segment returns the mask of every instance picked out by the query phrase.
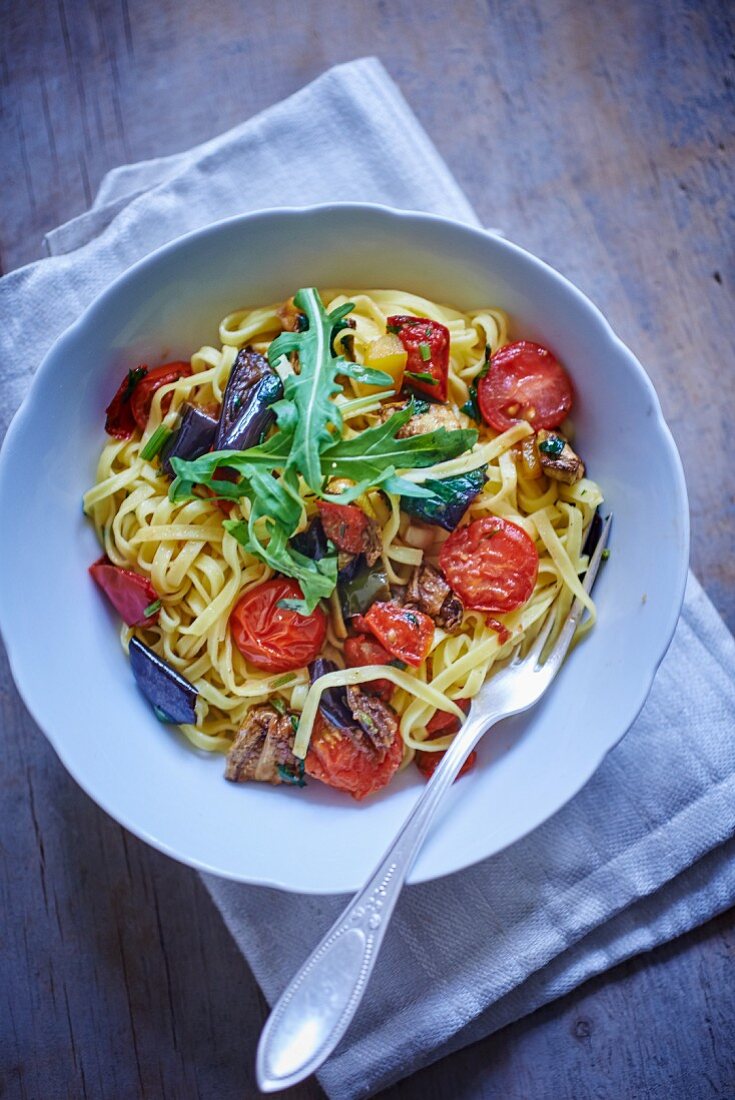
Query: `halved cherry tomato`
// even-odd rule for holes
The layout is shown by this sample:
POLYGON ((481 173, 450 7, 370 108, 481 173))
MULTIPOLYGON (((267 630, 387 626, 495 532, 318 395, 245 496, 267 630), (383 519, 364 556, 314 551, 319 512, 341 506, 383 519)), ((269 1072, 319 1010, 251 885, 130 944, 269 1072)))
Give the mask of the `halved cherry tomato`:
POLYGON ((324 531, 328 539, 330 539, 338 550, 346 553, 357 554, 363 552, 367 547, 369 537, 370 519, 357 505, 341 505, 320 499, 318 506, 324 531))
POLYGON ((393 602, 374 602, 364 617, 365 622, 384 647, 396 658, 414 666, 419 666, 428 655, 434 635, 434 622, 428 615, 416 609, 403 607, 393 602))
MULTIPOLYGON (((426 729, 429 736, 425 739, 429 741, 458 732, 460 725, 459 719, 454 715, 447 712, 437 711, 427 725, 426 729)), ((444 755, 444 751, 436 752, 427 752, 417 751, 414 760, 420 772, 428 780, 433 774, 444 755)), ((472 769, 476 763, 477 753, 473 750, 461 768, 456 778, 460 778, 472 769)), ((458 698, 457 703, 467 714, 470 704, 470 700, 458 698)))
POLYGON ((326 724, 321 715, 317 716, 305 762, 305 771, 311 776, 332 787, 350 792, 357 801, 387 785, 400 765, 403 757, 403 742, 399 731, 382 759, 376 753, 362 744, 354 742, 347 734, 339 734, 326 724))
POLYGON ((127 372, 106 410, 106 416, 105 429, 108 434, 118 439, 127 439, 131 437, 136 427, 131 405, 131 399, 134 391, 142 379, 146 376, 148 369, 146 365, 140 365, 134 369, 127 372))
MULTIPOLYGON (((346 638, 344 645, 344 655, 348 667, 357 667, 389 665, 393 658, 376 639, 364 634, 353 637, 346 638)), ((361 689, 386 701, 391 698, 394 688, 392 681, 385 679, 377 679, 360 684, 361 689)))
POLYGON ((441 547, 439 565, 448 583, 468 608, 504 613, 522 606, 530 597, 533 592, 538 572, 538 553, 532 540, 521 527, 501 517, 489 516, 454 531, 441 547))
MULTIPOLYGON (((190 363, 181 361, 173 361, 150 370, 144 378, 136 386, 131 399, 131 411, 136 424, 141 430, 145 429, 150 411, 151 403, 155 391, 162 386, 192 374, 192 369, 190 363)), ((163 414, 167 412, 173 395, 169 394, 164 399, 161 406, 163 414)))
POLYGON ((150 580, 132 570, 115 565, 105 556, 88 568, 91 575, 128 626, 150 625, 157 620, 160 606, 150 615, 145 616, 145 609, 158 600, 158 596, 150 580))
POLYGON ((286 578, 277 578, 265 582, 246 592, 234 607, 229 620, 231 634, 238 649, 252 665, 269 672, 284 672, 306 666, 320 653, 327 632, 327 617, 319 606, 309 615, 302 615, 297 612, 277 606, 280 600, 302 599, 302 593, 297 581, 286 578))
POLYGON ((397 334, 407 354, 404 378, 415 389, 425 393, 434 400, 444 402, 447 398, 450 336, 449 331, 445 326, 433 320, 406 315, 395 315, 387 318, 388 331, 397 334), (430 378, 420 378, 421 374, 430 378))
POLYGON ((478 403, 483 419, 497 431, 502 432, 526 419, 536 429, 551 429, 559 426, 571 409, 573 401, 573 388, 568 374, 549 350, 537 344, 523 340, 500 348, 491 358, 489 369, 477 385, 478 403))

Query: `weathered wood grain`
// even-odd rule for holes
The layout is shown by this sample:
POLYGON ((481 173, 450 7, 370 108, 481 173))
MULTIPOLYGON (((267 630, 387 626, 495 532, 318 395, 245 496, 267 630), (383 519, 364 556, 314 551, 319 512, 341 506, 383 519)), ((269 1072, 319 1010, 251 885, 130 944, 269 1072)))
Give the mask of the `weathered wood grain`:
MULTIPOLYGON (((650 371, 683 455, 691 494, 694 567, 720 610, 735 624, 735 535, 730 423, 735 402, 733 280, 734 45, 731 8, 724 3, 540 0, 524 3, 346 2, 336 7, 309 0, 76 2, 72 0, 4 0, 0 6, 0 269, 9 270, 40 255, 42 233, 87 208, 105 171, 123 162, 178 151, 229 127, 301 86, 331 64, 371 52, 382 58, 483 218, 560 269, 591 295, 650 371)), ((3 664, 0 668, 3 768, 0 790, 0 1096, 38 1098, 253 1097, 252 1053, 265 1010, 261 995, 195 875, 150 850, 110 821, 69 778, 25 711, 3 664)), ((460 1052, 385 1094, 392 1098, 689 1098, 735 1097, 735 925, 731 913, 677 942, 627 964, 467 1051, 460 1052)), ((293 1100, 314 1100, 322 1092, 312 1082, 292 1091, 293 1100)))

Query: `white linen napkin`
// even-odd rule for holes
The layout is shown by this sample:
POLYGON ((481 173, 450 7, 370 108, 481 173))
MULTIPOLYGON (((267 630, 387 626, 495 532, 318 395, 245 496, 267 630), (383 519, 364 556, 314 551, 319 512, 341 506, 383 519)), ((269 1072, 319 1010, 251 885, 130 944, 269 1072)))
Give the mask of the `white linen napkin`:
MULTIPOLYGON (((405 889, 366 998, 350 1032, 319 1077, 333 1100, 364 1096, 520 1017, 620 961, 681 934, 731 905, 735 899, 735 644, 695 579, 690 576, 682 618, 643 713, 581 793, 542 827, 501 854, 446 879, 405 889)), ((106 176, 92 210, 48 235, 50 257, 0 279, 0 373, 6 398, 0 416, 2 433, 45 350, 96 294, 134 260, 179 234, 222 217, 258 208, 339 200, 362 200, 447 214, 477 225, 471 208, 399 93, 377 60, 367 59, 334 68, 297 94, 223 135, 183 154, 118 169, 106 176), (346 126, 352 138, 350 159, 342 156, 338 139, 346 126)), ((345 903, 346 897, 309 897, 203 877, 270 1002, 275 998, 345 903)))

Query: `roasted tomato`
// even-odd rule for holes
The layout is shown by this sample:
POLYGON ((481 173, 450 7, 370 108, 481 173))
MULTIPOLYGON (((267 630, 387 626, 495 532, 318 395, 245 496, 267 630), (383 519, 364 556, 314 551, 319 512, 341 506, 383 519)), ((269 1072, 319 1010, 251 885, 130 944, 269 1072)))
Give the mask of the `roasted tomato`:
POLYGON ((315 724, 305 762, 305 769, 308 774, 330 786, 347 791, 358 801, 387 785, 400 765, 403 755, 403 742, 399 732, 382 757, 362 741, 356 739, 348 732, 338 733, 318 714, 315 724))
POLYGON ((114 565, 104 557, 89 567, 89 572, 128 626, 149 625, 157 621, 160 605, 157 594, 149 579, 132 570, 114 565), (159 604, 150 614, 146 615, 146 609, 155 604, 159 604))
POLYGON ((429 616, 416 609, 404 607, 392 602, 375 602, 363 618, 370 630, 392 656, 412 666, 419 666, 429 653, 434 633, 434 622, 429 616))
POLYGON ((302 595, 299 585, 293 579, 277 578, 265 582, 248 591, 237 603, 231 614, 229 622, 232 637, 238 649, 252 665, 269 672, 283 672, 306 666, 320 653, 327 632, 327 617, 319 606, 309 615, 304 616, 294 611, 277 606, 280 600, 300 599, 302 595))
POLYGON ((320 499, 318 506, 324 532, 338 550, 346 553, 357 554, 368 550, 373 539, 371 521, 361 508, 352 504, 342 505, 320 499))
MULTIPOLYGON (((130 402, 132 414, 136 424, 141 430, 145 429, 150 411, 151 403, 155 391, 162 386, 192 374, 192 368, 188 362, 174 361, 160 366, 150 370, 134 389, 130 402)), ((164 415, 170 405, 172 395, 168 395, 162 402, 162 411, 164 415)))
POLYGON ((501 517, 489 516, 458 529, 444 542, 440 553, 439 564, 450 586, 462 600, 466 607, 491 612, 505 613, 522 606, 530 597, 533 592, 538 572, 538 553, 532 540, 521 527, 501 517))
POLYGON ((447 400, 450 338, 449 331, 445 326, 433 320, 406 315, 394 315, 387 318, 387 330, 399 336, 407 355, 404 378, 415 389, 425 393, 432 399, 442 402, 447 400))
POLYGON ((135 389, 148 372, 146 365, 141 365, 127 372, 106 410, 106 416, 105 429, 108 434, 118 439, 127 439, 131 437, 135 429, 136 425, 132 410, 131 401, 135 389))
POLYGON ((549 429, 557 427, 570 411, 573 401, 573 390, 569 376, 549 350, 537 344, 524 340, 502 347, 492 356, 487 373, 480 380, 477 387, 478 402, 481 414, 486 423, 501 433, 524 419, 536 429, 549 429))
MULTIPOLYGON (((460 725, 459 719, 454 715, 447 712, 437 711, 426 727, 428 736, 425 740, 429 741, 458 732, 460 725)), ((424 777, 428 780, 433 774, 444 755, 444 751, 436 752, 427 752, 417 751, 414 758, 417 767, 424 777)), ((457 779, 468 773, 474 766, 478 755, 473 749, 457 775, 457 779)), ((470 700, 458 699, 457 703, 466 713, 469 709, 470 700)))
MULTIPOLYGON (((345 639, 344 647, 344 655, 348 667, 360 667, 390 664, 393 659, 390 654, 375 638, 363 634, 345 639)), ((386 702, 390 699, 394 689, 392 681, 385 679, 376 679, 360 685, 364 691, 378 696, 386 702)))

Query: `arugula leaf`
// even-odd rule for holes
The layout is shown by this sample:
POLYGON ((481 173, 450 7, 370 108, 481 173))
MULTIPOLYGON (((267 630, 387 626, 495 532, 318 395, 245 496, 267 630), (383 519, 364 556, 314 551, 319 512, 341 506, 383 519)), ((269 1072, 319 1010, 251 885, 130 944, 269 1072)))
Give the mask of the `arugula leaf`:
POLYGON ((376 385, 391 384, 392 377, 383 372, 361 367, 355 372, 356 365, 333 353, 332 331, 355 306, 348 302, 327 314, 316 288, 302 288, 294 297, 294 305, 307 316, 308 328, 302 332, 283 332, 273 341, 268 350, 269 363, 274 367, 282 357, 297 351, 299 358, 299 373, 288 374, 283 380, 284 398, 272 405, 280 428, 292 434, 291 445, 286 467, 301 474, 309 487, 319 493, 323 480, 320 452, 342 428, 342 417, 338 406, 331 398, 343 391, 337 379, 338 374, 353 376, 376 385))
POLYGON ((223 522, 224 528, 249 552, 263 561, 276 571, 297 580, 302 590, 303 600, 285 600, 282 605, 303 614, 310 614, 322 598, 328 598, 336 587, 339 562, 335 551, 317 561, 307 558, 289 545, 287 535, 283 528, 271 520, 264 520, 269 541, 265 544, 255 530, 252 514, 249 522, 229 520, 223 522))

